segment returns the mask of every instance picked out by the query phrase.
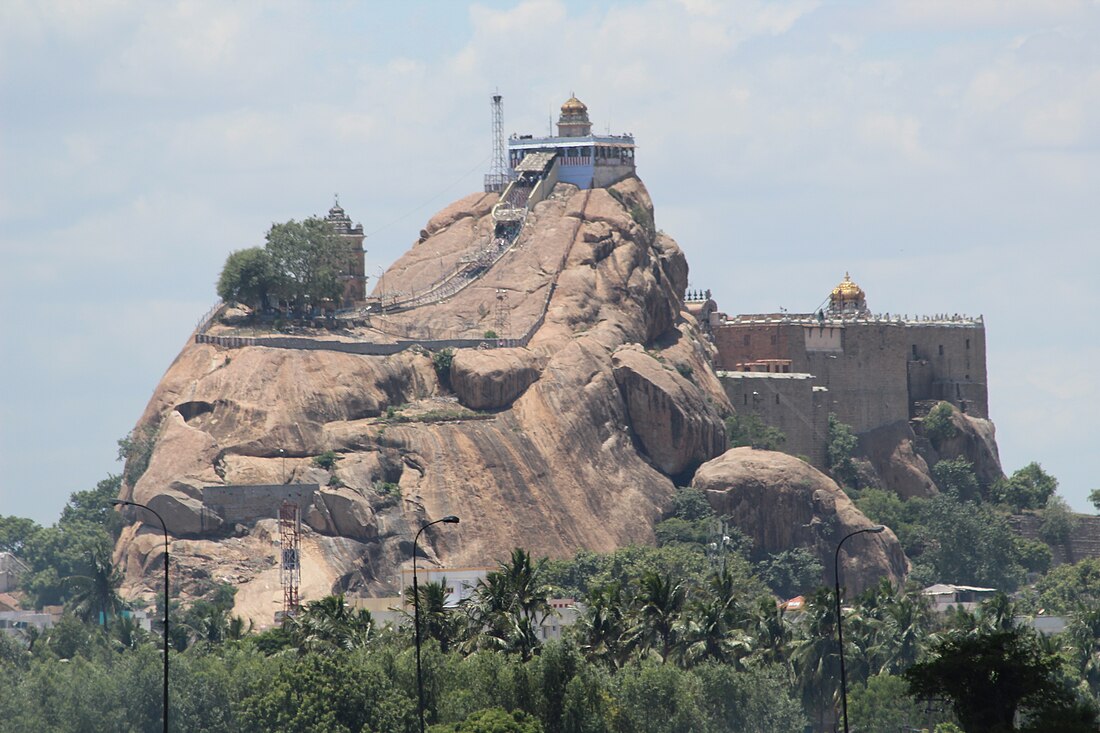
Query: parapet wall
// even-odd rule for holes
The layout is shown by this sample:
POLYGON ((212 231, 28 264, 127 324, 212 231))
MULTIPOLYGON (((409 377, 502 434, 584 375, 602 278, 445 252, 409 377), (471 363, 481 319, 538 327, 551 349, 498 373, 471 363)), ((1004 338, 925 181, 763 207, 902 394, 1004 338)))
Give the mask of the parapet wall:
POLYGON ((816 384, 828 389, 827 408, 859 433, 913 417, 916 403, 926 400, 944 400, 977 417, 988 418, 985 355, 985 336, 983 320, 955 316, 917 319, 883 316, 828 318, 782 314, 740 316, 714 327, 718 369, 732 370, 763 360, 790 359, 790 372, 812 374, 816 384))
POLYGON ((718 371, 718 376, 731 403, 739 415, 756 415, 767 425, 778 429, 784 433, 786 440, 781 447, 782 452, 806 457, 812 465, 820 469, 825 467, 828 420, 827 391, 820 388, 815 389, 813 376, 809 374, 718 371))
POLYGON ((247 524, 262 519, 277 519, 280 505, 285 501, 297 503, 303 516, 314 503, 314 497, 320 486, 316 484, 278 484, 274 485, 210 485, 203 488, 203 508, 216 514, 227 524, 247 524))

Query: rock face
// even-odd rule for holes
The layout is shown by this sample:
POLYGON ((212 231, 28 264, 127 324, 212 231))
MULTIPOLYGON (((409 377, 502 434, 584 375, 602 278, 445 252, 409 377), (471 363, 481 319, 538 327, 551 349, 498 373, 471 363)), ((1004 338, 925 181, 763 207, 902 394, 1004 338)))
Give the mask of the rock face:
POLYGON ((722 418, 704 399, 704 394, 689 381, 690 367, 667 368, 635 343, 616 350, 612 360, 614 377, 623 394, 631 423, 644 451, 662 473, 675 476, 696 468, 703 462, 722 453, 726 440, 722 418))
POLYGON ((987 488, 997 481, 1004 478, 995 437, 995 429, 992 421, 967 415, 952 406, 951 422, 955 430, 953 436, 937 443, 924 439, 924 449, 928 465, 932 466, 940 460, 963 458, 972 464, 975 474, 983 488, 987 488))
POLYGON ((900 421, 859 435, 859 450, 871 463, 881 484, 904 498, 922 497, 927 498, 937 493, 937 489, 931 477, 929 466, 916 447, 918 440, 908 421, 900 421))
POLYGON ((506 349, 482 350, 463 349, 456 353, 451 367, 450 378, 451 385, 458 399, 463 405, 476 410, 497 410, 508 406, 538 379, 540 371, 539 358, 528 349, 504 348, 506 349))
MULTIPOLYGON (((398 569, 410 560, 412 534, 425 522, 456 513, 462 524, 426 531, 420 547, 448 566, 491 566, 517 545, 551 557, 653 541, 652 525, 666 511, 677 477, 721 451, 721 419, 731 409, 709 363, 710 348, 681 309, 688 267, 675 241, 655 231, 651 202, 641 182, 632 177, 610 188, 584 191, 562 184, 530 213, 519 241, 484 277, 447 300, 386 318, 381 331, 341 338, 434 338, 479 337, 489 327, 499 291, 507 291, 509 339, 531 330, 526 348, 457 351, 442 381, 430 353, 415 348, 389 356, 365 356, 335 351, 187 343, 157 387, 137 427, 157 435, 147 469, 134 486, 123 485, 122 497, 165 510, 183 595, 197 595, 224 578, 238 586, 237 611, 266 626, 281 597, 274 562, 272 519, 243 523, 215 514, 203 502, 204 486, 320 484, 303 518, 303 599, 334 591, 396 593, 398 569), (324 469, 313 459, 333 450, 335 465, 324 469)), ((420 239, 380 280, 379 289, 420 293, 452 264, 478 250, 492 224, 488 212, 496 197, 478 194, 457 202, 430 220, 420 239)), ((138 511, 116 547, 116 559, 126 569, 127 592, 156 593, 159 535, 138 511)))
MULTIPOLYGON (((836 544, 848 533, 874 526, 832 480, 805 462, 786 454, 743 447, 731 449, 700 467, 692 483, 695 488, 705 491, 710 503, 717 513, 730 516, 733 523, 753 541, 755 552, 772 553, 794 547, 805 547, 816 554, 825 568, 823 583, 832 584, 836 544)), ((866 534, 849 540, 840 554, 842 581, 851 593, 859 592, 885 577, 897 584, 908 572, 908 562, 893 531, 886 529, 882 534, 866 534)))

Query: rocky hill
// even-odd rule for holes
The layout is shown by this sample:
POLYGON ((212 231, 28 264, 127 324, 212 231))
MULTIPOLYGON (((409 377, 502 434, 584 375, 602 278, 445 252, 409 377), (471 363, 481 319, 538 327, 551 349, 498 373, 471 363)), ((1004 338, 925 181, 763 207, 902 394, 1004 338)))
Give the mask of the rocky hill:
MULTIPOLYGON (((391 342, 396 338, 478 338, 507 312, 507 337, 533 332, 523 348, 457 349, 450 365, 420 347, 381 357, 318 349, 188 343, 162 378, 137 427, 156 435, 147 470, 121 497, 148 504, 166 517, 181 594, 198 595, 218 580, 238 586, 238 612, 268 625, 280 601, 272 518, 233 522, 211 505, 208 487, 313 484, 321 486, 304 515, 302 597, 344 590, 376 594, 395 593, 399 570, 411 560, 411 537, 422 523, 456 513, 462 524, 426 534, 427 555, 446 567, 492 565, 516 545, 559 558, 583 548, 600 551, 654 540, 652 527, 668 508, 675 486, 694 482, 765 548, 803 544, 818 551, 831 577, 832 554, 819 529, 870 526, 833 482, 796 459, 747 449, 725 452, 722 418, 733 411, 711 367, 712 349, 682 305, 689 267, 675 241, 654 228, 652 204, 641 181, 632 177, 610 188, 580 191, 563 183, 530 213, 517 245, 476 282, 446 301, 347 328, 335 338, 345 342, 391 342), (328 450, 337 456, 331 470, 316 464, 328 450)), ((420 291, 472 251, 491 229, 492 193, 461 199, 431 219, 418 242, 387 271, 375 291, 420 291)), ((115 548, 131 593, 153 592, 162 562, 160 530, 137 512, 115 548)), ((886 532, 844 560, 849 585, 860 588, 882 576, 899 579, 907 565, 895 538, 886 532)), ((268 517, 276 516, 278 502, 272 498, 268 517)))

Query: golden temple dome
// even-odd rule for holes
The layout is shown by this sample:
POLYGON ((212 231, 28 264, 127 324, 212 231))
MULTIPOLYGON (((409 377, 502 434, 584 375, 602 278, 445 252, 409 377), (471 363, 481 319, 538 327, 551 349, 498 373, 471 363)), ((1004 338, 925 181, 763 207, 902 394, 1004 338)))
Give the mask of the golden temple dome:
POLYGON ((562 115, 568 115, 583 114, 587 112, 587 106, 574 96, 571 96, 561 107, 561 111, 562 115))
POLYGON ((858 285, 851 281, 849 273, 846 272, 843 281, 832 290, 831 297, 834 300, 838 299, 843 300, 856 300, 864 297, 865 293, 858 285))

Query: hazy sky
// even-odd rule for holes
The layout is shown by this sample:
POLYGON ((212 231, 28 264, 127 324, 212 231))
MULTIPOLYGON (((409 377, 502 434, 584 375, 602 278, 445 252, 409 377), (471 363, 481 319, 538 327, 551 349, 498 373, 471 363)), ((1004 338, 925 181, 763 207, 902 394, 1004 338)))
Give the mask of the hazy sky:
POLYGON ((326 212, 336 191, 344 208, 368 231, 368 273, 404 252, 430 214, 452 199, 479 190, 491 151, 489 94, 504 94, 506 132, 540 132, 571 91, 587 103, 596 129, 636 134, 638 170, 655 200, 657 225, 677 239, 692 266, 691 286, 712 289, 725 312, 810 311, 849 270, 877 312, 985 314, 991 406, 1006 470, 1037 460, 1060 479, 1062 494, 1083 511, 1089 490, 1100 487, 1091 435, 1099 412, 1100 262, 1100 3, 1056 0, 922 0, 911 2, 490 2, 486 3, 180 2, 6 0, 0 4, 0 392, 0 512, 54 522, 68 494, 118 470, 115 441, 133 426, 158 381, 215 297, 213 285, 228 251, 260 243, 270 223, 326 212))

